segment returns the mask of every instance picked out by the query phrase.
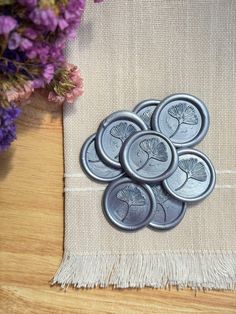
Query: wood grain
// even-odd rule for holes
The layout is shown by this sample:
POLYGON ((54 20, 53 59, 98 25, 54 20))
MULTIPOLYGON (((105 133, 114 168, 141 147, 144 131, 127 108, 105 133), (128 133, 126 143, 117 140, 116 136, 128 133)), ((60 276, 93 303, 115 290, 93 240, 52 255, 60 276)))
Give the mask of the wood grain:
POLYGON ((18 138, 10 150, 0 155, 0 206, 1 218, 0 223, 1 245, 0 267, 1 293, 1 313, 146 313, 236 313, 236 294, 231 292, 198 292, 197 295, 191 290, 176 291, 175 289, 169 290, 141 289, 117 290, 109 289, 77 290, 69 287, 66 292, 62 290, 57 286, 51 287, 49 282, 59 265, 63 251, 63 153, 62 130, 62 108, 46 103, 43 94, 38 94, 33 97, 31 104, 23 108, 23 112, 18 123, 18 138))

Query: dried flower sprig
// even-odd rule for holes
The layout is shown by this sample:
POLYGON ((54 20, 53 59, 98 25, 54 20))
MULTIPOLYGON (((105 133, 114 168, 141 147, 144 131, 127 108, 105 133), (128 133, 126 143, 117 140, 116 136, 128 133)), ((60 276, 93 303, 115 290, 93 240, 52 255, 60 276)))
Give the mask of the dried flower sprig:
MULTIPOLYGON (((67 64, 64 57, 63 50, 67 40, 75 37, 77 29, 80 23, 85 7, 86 0, 0 0, 0 103, 0 107, 5 108, 0 110, 0 120, 7 111, 8 106, 11 110, 16 105, 25 104, 36 88, 46 88, 48 92, 48 99, 53 102, 62 103, 65 101, 73 103, 77 97, 81 95, 83 91, 83 82, 79 72, 75 66, 67 64)), ((94 0, 94 2, 103 2, 100 0, 94 0)), ((4 125, 0 124, 0 131, 4 125)), ((4 137, 0 137, 0 144, 4 137)))
POLYGON ((16 127, 14 122, 19 115, 20 114, 20 110, 14 103, 10 103, 12 104, 7 108, 4 108, 0 107, 0 152, 5 150, 10 146, 11 142, 15 140, 16 138, 16 127))
POLYGON ((62 68, 59 68, 53 79, 49 85, 48 84, 49 90, 49 95, 48 97, 49 101, 57 102, 58 103, 62 103, 66 101, 68 103, 73 103, 78 96, 82 95, 83 91, 83 81, 80 75, 80 73, 77 67, 71 64, 66 63, 62 68))

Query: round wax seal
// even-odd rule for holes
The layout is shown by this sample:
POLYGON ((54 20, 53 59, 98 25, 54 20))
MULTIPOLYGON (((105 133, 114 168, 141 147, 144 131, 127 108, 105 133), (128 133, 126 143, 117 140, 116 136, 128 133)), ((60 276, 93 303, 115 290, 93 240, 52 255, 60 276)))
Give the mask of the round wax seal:
POLYGON ((152 127, 153 129, 162 133, 171 139, 171 140, 176 147, 188 147, 193 146, 200 142, 203 139, 207 132, 209 127, 209 114, 207 109, 205 105, 202 101, 195 97, 191 95, 185 94, 174 94, 164 99, 157 108, 154 112, 152 116, 152 127))
POLYGON ((120 155, 120 160, 123 167, 126 173, 135 180, 145 183, 156 183, 166 178, 174 172, 178 165, 178 156, 175 148, 169 139, 162 134, 154 131, 149 130, 147 131, 141 131, 134 134, 127 139, 122 147, 120 155))
POLYGON ((134 113, 127 111, 119 111, 112 114, 102 121, 98 129, 96 137, 96 148, 99 155, 102 160, 107 164, 112 167, 117 168, 121 168, 119 160, 119 155, 120 149, 123 143, 129 136, 138 131, 147 129, 147 127, 143 120, 134 113))
POLYGON ((145 100, 137 104, 133 111, 144 121, 148 128, 149 129, 151 129, 151 121, 152 115, 154 111, 157 107, 159 105, 160 101, 155 99, 147 99, 149 100, 145 100))
POLYGON ((174 197, 180 200, 188 202, 193 202, 200 201, 211 193, 215 185, 216 177, 214 168, 212 164, 208 158, 201 152, 193 149, 189 149, 178 149, 179 160, 178 167, 174 173, 168 178, 163 182, 165 189, 174 197))
POLYGON ((156 201, 156 207, 154 211, 154 216, 152 220, 149 224, 149 226, 155 229, 166 230, 173 228, 178 225, 183 218, 185 214, 186 210, 186 203, 182 201, 178 200, 174 198, 163 189, 161 185, 157 184, 159 185, 152 185, 151 187, 154 193, 156 201))
POLYGON ((144 227, 149 224, 153 217, 154 211, 152 210, 156 207, 155 198, 152 190, 149 185, 135 183, 129 178, 125 177, 112 182, 108 186, 104 193, 103 203, 104 207, 104 211, 107 218, 111 222, 116 226, 120 228, 128 231, 132 231, 137 230, 144 227))
POLYGON ((104 182, 108 182, 121 177, 124 173, 121 169, 118 169, 112 168, 103 163, 97 154, 95 146, 95 136, 97 135, 93 134, 95 135, 90 136, 84 144, 82 148, 80 158, 82 166, 84 170, 89 176, 98 181, 104 182))

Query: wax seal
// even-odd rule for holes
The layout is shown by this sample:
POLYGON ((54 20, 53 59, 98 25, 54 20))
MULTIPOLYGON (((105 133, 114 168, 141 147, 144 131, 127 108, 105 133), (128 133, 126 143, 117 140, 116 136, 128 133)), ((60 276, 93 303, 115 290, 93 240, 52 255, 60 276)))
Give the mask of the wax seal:
POLYGON ((96 151, 95 144, 95 138, 96 134, 93 134, 93 135, 89 137, 82 147, 80 156, 81 164, 83 168, 87 175, 94 179, 98 181, 104 182, 108 182, 112 181, 121 177, 124 173, 121 169, 117 169, 110 167, 103 163, 103 162, 99 157, 96 151))
POLYGON ((152 220, 149 224, 149 226, 155 229, 162 230, 167 230, 176 227, 184 217, 186 210, 186 203, 182 201, 176 199, 166 192, 160 184, 156 184, 151 186, 154 193, 156 201, 156 207, 154 211, 154 216, 152 220))
POLYGON ((119 155, 120 149, 125 140, 134 133, 141 130, 147 130, 147 126, 140 117, 138 117, 135 113, 127 111, 119 111, 112 114, 102 121, 98 129, 96 137, 96 148, 99 155, 102 160, 108 165, 115 168, 121 168, 119 160, 119 155))
POLYGON ((159 105, 160 101, 155 99, 150 99, 142 101, 141 102, 137 104, 133 111, 144 121, 148 128, 149 129, 151 129, 151 121, 152 115, 154 111, 157 107, 159 105))
POLYGON ((155 110, 152 116, 152 127, 153 129, 162 133, 171 139, 171 140, 176 147, 190 147, 195 145, 201 141, 207 133, 209 126, 209 114, 207 109, 205 105, 202 101, 195 97, 191 95, 185 94, 175 94, 165 98, 155 110))
POLYGON ((165 189, 174 197, 180 200, 188 202, 193 202, 200 201, 211 193, 214 188, 216 179, 215 171, 213 166, 210 160, 201 152, 197 150, 184 148, 186 149, 179 149, 178 152, 179 158, 178 167, 174 173, 168 178, 163 182, 165 189))
POLYGON ((153 217, 154 211, 152 210, 156 207, 155 198, 152 190, 149 185, 143 184, 139 184, 131 180, 130 178, 125 177, 110 183, 105 191, 103 199, 103 206, 105 214, 108 220, 114 225, 124 230, 131 231, 137 230, 142 228, 149 224, 153 217))
POLYGON ((178 165, 178 156, 176 150, 174 146, 169 139, 162 134, 154 131, 149 130, 147 131, 141 131, 134 134, 127 139, 123 145, 120 154, 120 160, 123 168, 128 175, 135 180, 139 181, 143 183, 156 183, 165 179, 174 172, 178 165))

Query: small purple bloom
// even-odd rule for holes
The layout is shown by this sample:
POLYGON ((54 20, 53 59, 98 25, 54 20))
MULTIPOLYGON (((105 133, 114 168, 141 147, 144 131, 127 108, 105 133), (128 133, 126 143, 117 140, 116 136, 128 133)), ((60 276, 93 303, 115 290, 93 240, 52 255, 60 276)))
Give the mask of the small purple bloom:
POLYGON ((37 78, 33 80, 32 82, 32 86, 35 90, 36 89, 44 87, 45 83, 44 83, 43 79, 39 78, 37 78))
POLYGON ((30 49, 30 47, 31 49, 33 45, 32 43, 29 39, 25 38, 23 38, 20 43, 20 46, 21 50, 25 51, 30 49))
POLYGON ((26 61, 27 59, 27 58, 24 52, 17 50, 11 50, 8 48, 6 48, 3 53, 3 57, 4 57, 11 60, 19 62, 23 62, 22 63, 26 61))
POLYGON ((38 56, 42 64, 47 64, 47 62, 49 58, 49 47, 41 47, 43 48, 39 48, 38 51, 38 56))
POLYGON ((11 34, 8 42, 8 47, 10 50, 14 50, 18 48, 20 44, 21 40, 21 36, 16 32, 15 32, 11 34))
POLYGON ((17 2, 23 6, 29 7, 31 8, 36 6, 37 4, 37 0, 18 0, 17 2))
POLYGON ((14 121, 19 115, 20 113, 20 109, 13 104, 9 107, 8 108, 4 108, 0 107, 0 152, 5 150, 10 146, 11 142, 15 140, 16 138, 16 127, 14 121))
POLYGON ((8 35, 13 29, 15 29, 17 25, 17 21, 13 18, 10 16, 6 16, 2 15, 1 17, 0 15, 0 34, 8 35))
POLYGON ((70 26, 64 30, 64 32, 65 36, 69 39, 74 39, 76 37, 77 33, 76 27, 72 26, 70 26))
POLYGON ((54 43, 55 48, 60 49, 61 49, 65 48, 66 38, 64 36, 60 36, 54 43))
POLYGON ((64 16, 65 14, 65 19, 69 21, 71 21, 75 19, 75 14, 72 12, 68 10, 66 10, 64 16))
POLYGON ((37 57, 37 51, 34 50, 36 49, 32 49, 28 51, 27 50, 26 54, 29 59, 33 59, 37 57))
POLYGON ((50 83, 50 82, 52 79, 54 75, 54 70, 55 72, 54 65, 52 64, 48 64, 44 67, 43 74, 43 78, 45 79, 46 83, 50 83))
POLYGON ((32 40, 36 39, 37 35, 38 36, 37 32, 33 29, 31 28, 27 28, 24 32, 24 36, 32 40))
POLYGON ((15 74, 17 72, 17 68, 15 64, 13 63, 15 62, 9 61, 7 63, 7 72, 13 74, 15 74))
POLYGON ((37 25, 45 27, 47 30, 51 31, 55 31, 56 27, 57 27, 58 21, 56 16, 54 12, 50 9, 45 9, 35 8, 30 14, 29 16, 32 21, 37 25))
POLYGON ((61 18, 59 18, 58 23, 58 25, 61 30, 63 30, 69 26, 67 25, 69 25, 65 19, 61 18))

